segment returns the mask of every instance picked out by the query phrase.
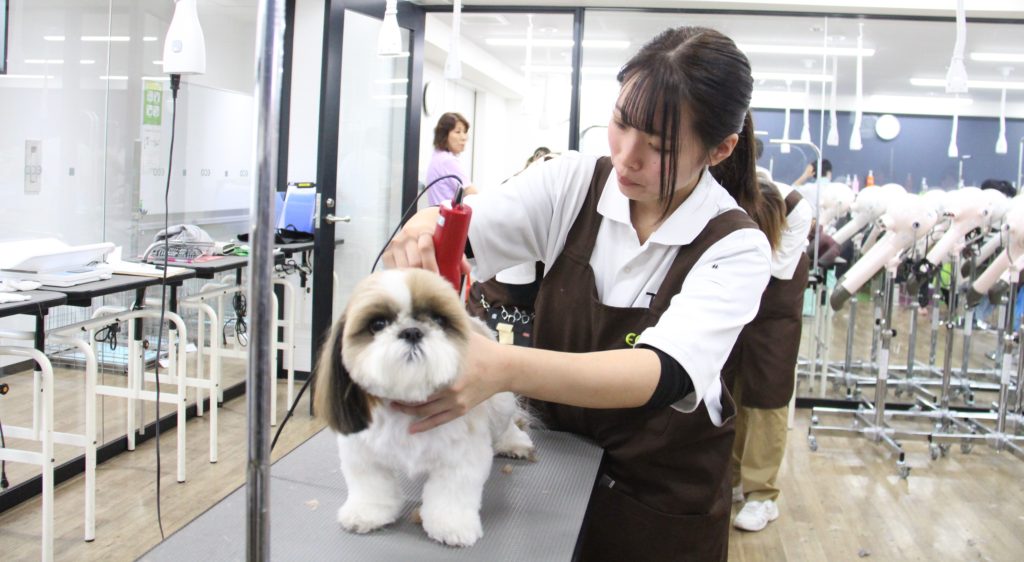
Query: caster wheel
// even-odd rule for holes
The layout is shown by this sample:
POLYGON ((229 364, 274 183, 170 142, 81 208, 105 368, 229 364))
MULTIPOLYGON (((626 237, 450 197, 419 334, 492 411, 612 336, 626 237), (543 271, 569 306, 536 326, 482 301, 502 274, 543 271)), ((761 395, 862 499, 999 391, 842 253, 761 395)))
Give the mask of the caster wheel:
POLYGON ((940 452, 942 457, 947 457, 949 454, 950 448, 951 448, 949 444, 940 444, 939 446, 940 452))
POLYGON ((975 403, 975 396, 973 392, 972 392, 965 394, 965 403, 968 405, 974 405, 975 403))
POLYGON ((812 425, 816 426, 820 424, 820 420, 818 416, 814 415, 816 416, 812 416, 810 421, 812 425))
POLYGON ((935 444, 931 444, 929 447, 929 452, 931 460, 937 460, 941 454, 939 445, 935 444))
POLYGON ((909 476, 911 468, 905 464, 901 464, 897 466, 898 470, 898 474, 901 479, 906 480, 909 476))
POLYGON ((818 444, 816 438, 813 436, 809 435, 808 438, 808 444, 809 448, 812 452, 816 452, 818 449, 818 444))
POLYGON ((963 454, 969 454, 972 452, 973 448, 973 444, 965 441, 965 442, 961 443, 960 445, 960 449, 963 454))

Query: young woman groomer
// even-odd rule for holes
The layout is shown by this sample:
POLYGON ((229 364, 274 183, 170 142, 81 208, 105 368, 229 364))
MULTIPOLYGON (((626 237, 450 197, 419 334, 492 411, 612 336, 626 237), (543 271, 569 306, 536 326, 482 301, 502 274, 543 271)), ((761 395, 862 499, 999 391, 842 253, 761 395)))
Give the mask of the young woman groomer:
MULTIPOLYGON (((461 381, 422 404, 395 406, 420 418, 411 431, 424 431, 458 417, 492 393, 509 390, 529 397, 550 429, 576 432, 594 440, 606 450, 577 549, 582 560, 726 560, 730 506, 729 466, 735 408, 719 374, 742 327, 754 317, 772 265, 769 239, 776 239, 781 227, 775 215, 765 214, 764 224, 754 223, 764 209, 755 176, 753 125, 748 112, 752 88, 750 64, 731 39, 711 29, 688 27, 664 31, 631 59, 617 75, 622 88, 611 117, 608 136, 611 157, 599 158, 571 153, 525 171, 503 187, 466 199, 473 211, 469 240, 479 280, 509 266, 539 260, 548 265, 536 302, 535 349, 505 346, 478 336, 472 344, 461 381)), ((426 209, 410 220, 384 256, 387 266, 436 268, 431 237, 437 216, 437 209, 426 209)))

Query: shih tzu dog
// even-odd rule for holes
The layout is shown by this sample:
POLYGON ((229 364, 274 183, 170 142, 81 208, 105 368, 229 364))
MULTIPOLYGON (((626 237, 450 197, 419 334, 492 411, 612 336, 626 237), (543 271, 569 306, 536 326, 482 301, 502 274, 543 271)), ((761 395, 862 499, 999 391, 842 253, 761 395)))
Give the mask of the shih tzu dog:
POLYGON ((408 428, 415 419, 388 406, 393 401, 418 403, 457 380, 472 330, 494 337, 485 324, 469 316, 452 287, 439 275, 424 270, 406 269, 378 272, 360 282, 355 288, 344 314, 336 323, 318 358, 315 409, 337 433, 342 470, 349 496, 338 512, 338 520, 348 532, 366 533, 396 521, 405 504, 396 475, 401 471, 410 477, 426 474, 420 513, 424 530, 431 539, 452 546, 471 546, 483 535, 480 514, 482 492, 495 454, 518 458, 530 457, 534 446, 529 437, 516 423, 525 416, 513 393, 499 393, 478 405, 462 417, 422 433, 410 434, 408 428))

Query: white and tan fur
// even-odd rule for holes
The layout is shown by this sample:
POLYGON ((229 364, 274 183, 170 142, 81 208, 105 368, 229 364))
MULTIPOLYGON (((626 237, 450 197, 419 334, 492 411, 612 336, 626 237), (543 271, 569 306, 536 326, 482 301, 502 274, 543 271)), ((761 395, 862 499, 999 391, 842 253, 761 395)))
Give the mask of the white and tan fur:
POLYGON ((438 275, 420 269, 381 271, 361 281, 354 290, 344 315, 336 323, 320 354, 316 374, 316 410, 337 433, 341 466, 349 497, 338 511, 338 519, 345 530, 364 534, 396 521, 405 504, 398 482, 399 472, 411 477, 426 473, 420 512, 424 531, 434 540, 452 546, 472 546, 483 534, 479 512, 483 488, 495 454, 520 458, 528 457, 534 448, 529 436, 514 423, 523 413, 514 394, 498 393, 457 419, 422 433, 409 434, 409 426, 415 419, 390 407, 391 401, 419 402, 458 379, 471 331, 477 331, 494 337, 483 323, 469 317, 451 286, 438 275))

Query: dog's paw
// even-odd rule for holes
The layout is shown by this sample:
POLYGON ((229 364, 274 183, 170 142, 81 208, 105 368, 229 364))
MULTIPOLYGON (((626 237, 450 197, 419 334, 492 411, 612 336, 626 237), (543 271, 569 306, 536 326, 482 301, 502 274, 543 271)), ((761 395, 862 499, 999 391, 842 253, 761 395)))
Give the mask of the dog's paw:
POLYGON ((494 450, 496 455, 510 458, 535 460, 534 456, 535 448, 528 434, 514 424, 510 424, 506 430, 497 440, 494 445, 494 450))
POLYGON ((467 547, 472 545, 483 536, 482 524, 478 512, 468 510, 450 509, 443 512, 423 513, 423 527, 429 537, 437 542, 456 547, 467 547))
POLYGON ((363 503, 355 503, 347 501, 338 511, 337 520, 346 531, 362 534, 371 532, 397 520, 398 510, 391 506, 363 503))

